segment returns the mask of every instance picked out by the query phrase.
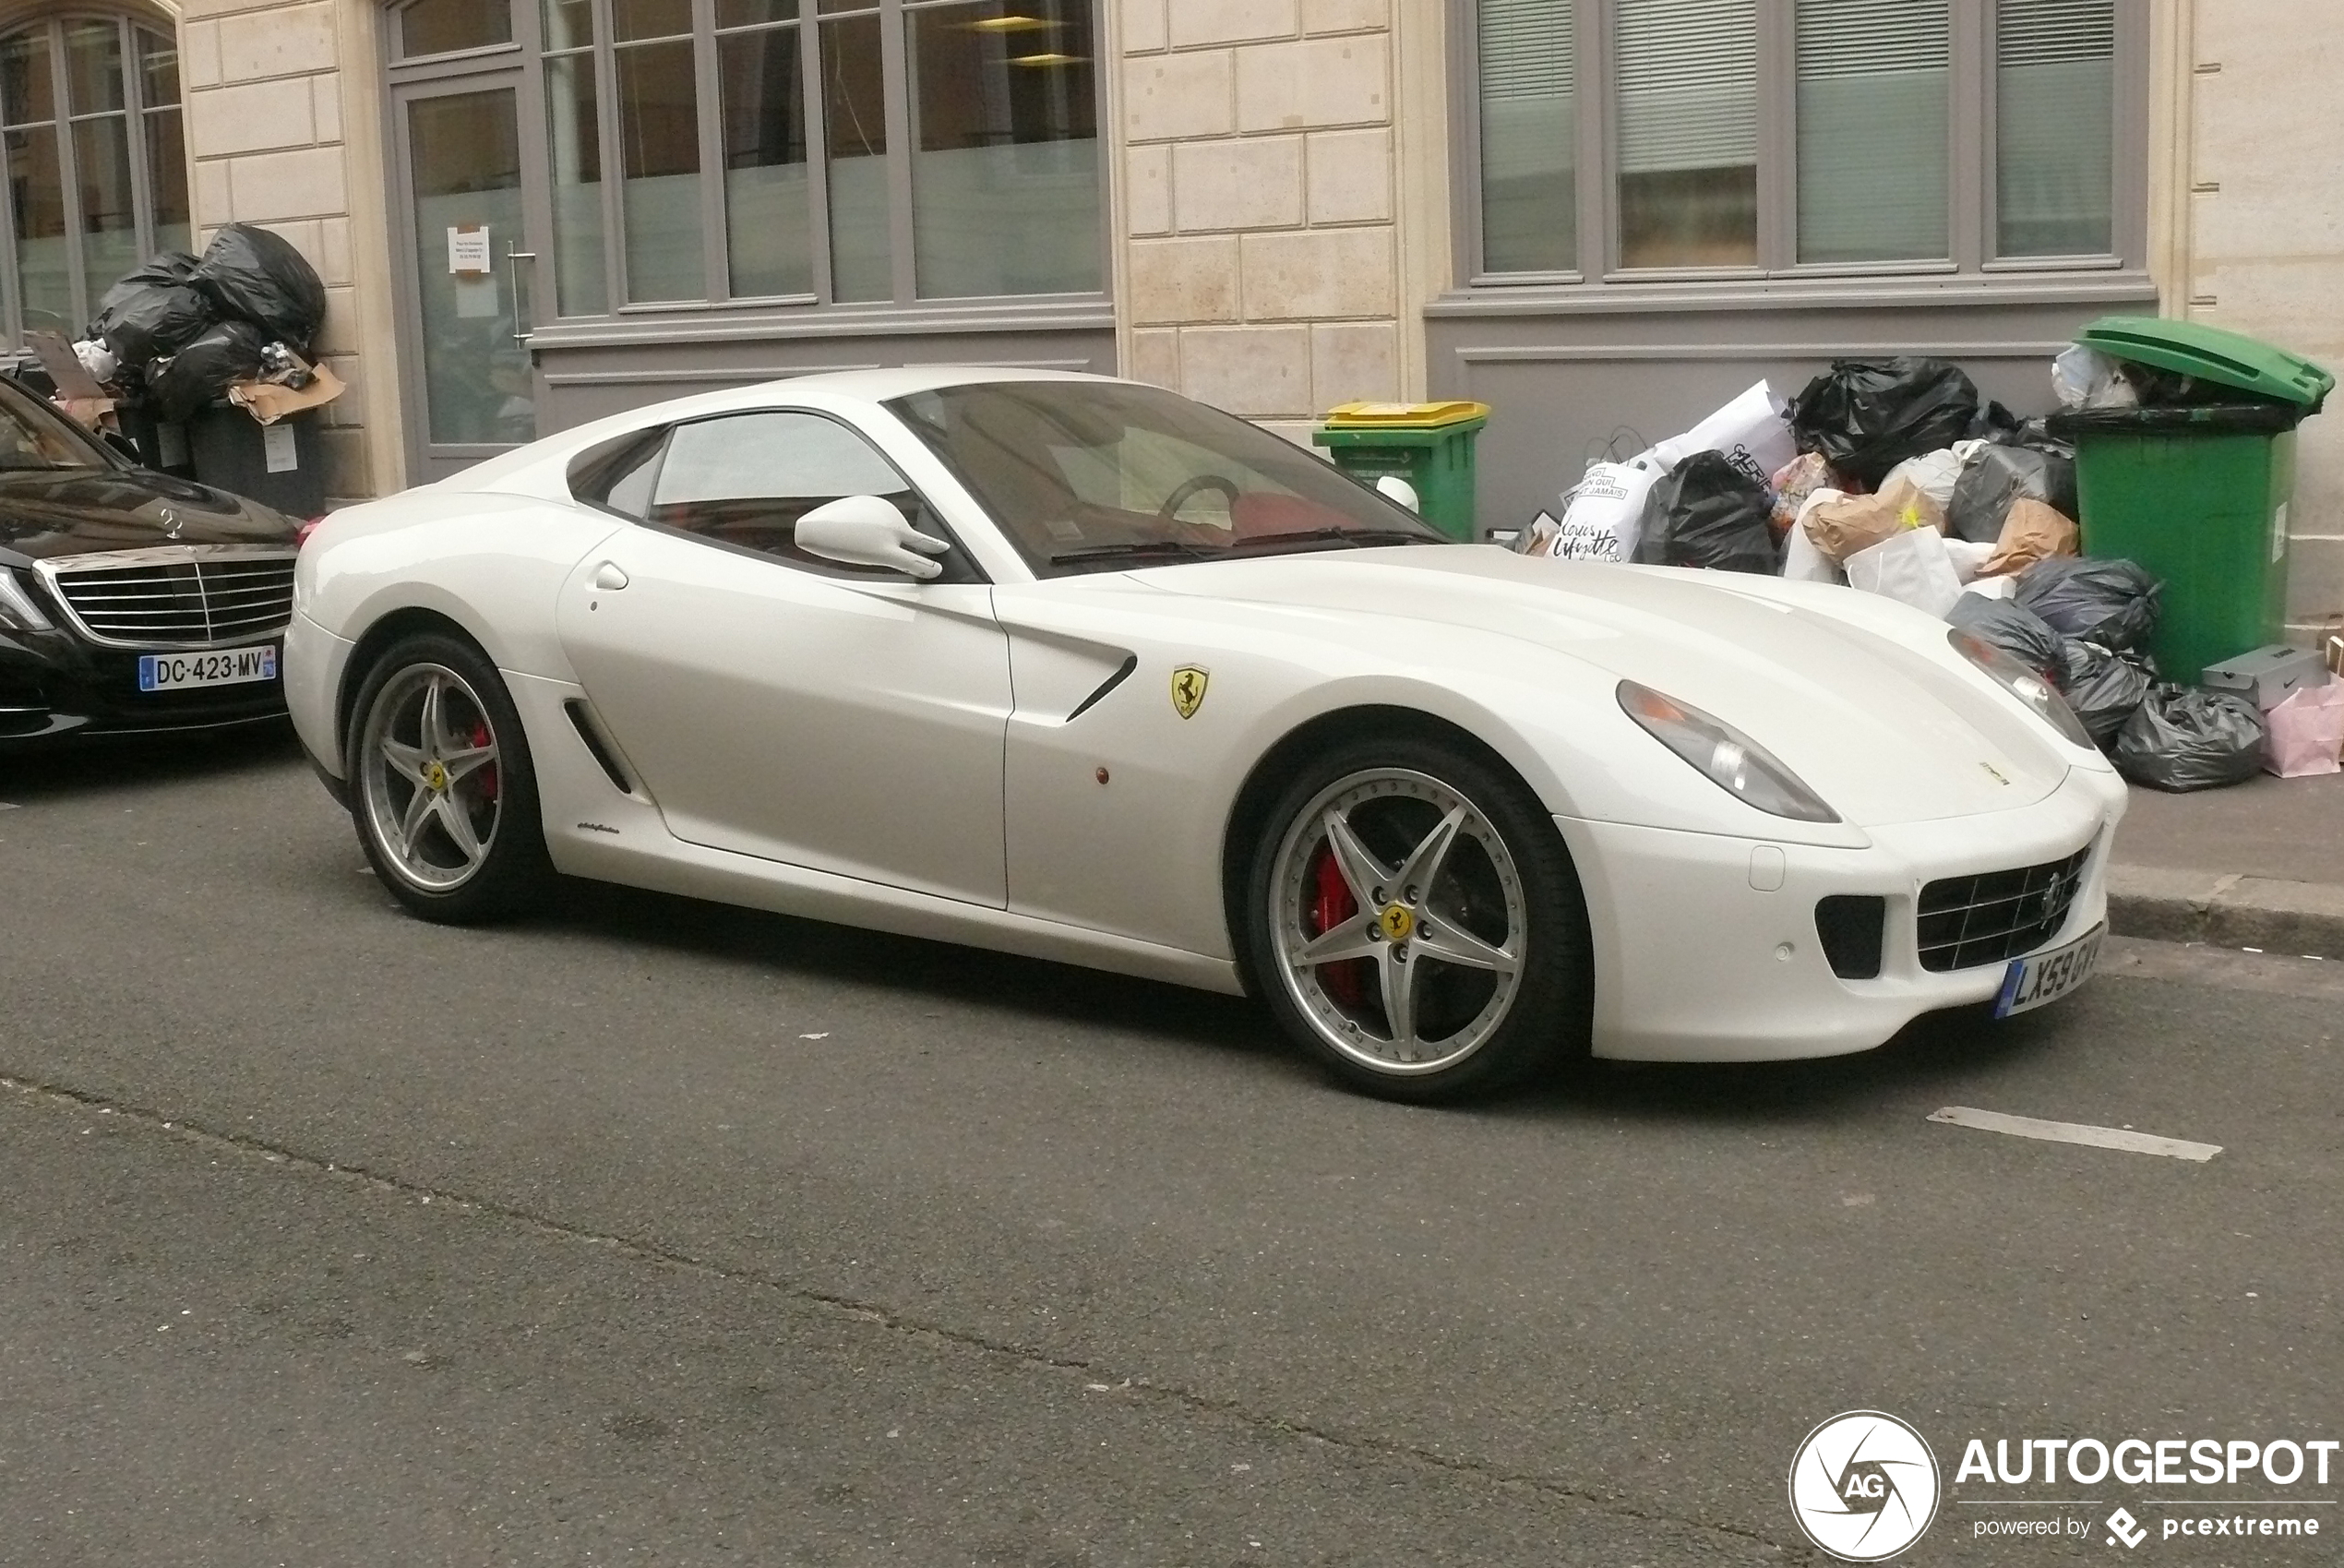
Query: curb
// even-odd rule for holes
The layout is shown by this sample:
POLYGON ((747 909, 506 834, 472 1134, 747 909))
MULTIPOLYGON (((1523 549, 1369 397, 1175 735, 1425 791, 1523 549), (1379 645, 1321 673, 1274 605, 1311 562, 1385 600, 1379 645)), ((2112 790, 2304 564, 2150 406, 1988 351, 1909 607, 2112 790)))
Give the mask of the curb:
POLYGON ((2116 865, 2109 868, 2108 893, 2111 930, 2115 935, 2233 948, 2253 948, 2272 953, 2344 959, 2344 886, 2222 874, 2116 865))

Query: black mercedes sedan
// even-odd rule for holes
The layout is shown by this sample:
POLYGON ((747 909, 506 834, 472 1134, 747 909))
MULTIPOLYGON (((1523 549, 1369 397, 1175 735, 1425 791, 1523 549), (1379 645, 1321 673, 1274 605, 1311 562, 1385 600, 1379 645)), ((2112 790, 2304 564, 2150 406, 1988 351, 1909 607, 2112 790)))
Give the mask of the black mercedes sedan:
POLYGON ((267 508, 218 490, 139 468, 39 398, 0 377, 0 752, 89 735, 214 728, 278 719, 285 708, 278 661, 291 605, 299 523, 267 508))

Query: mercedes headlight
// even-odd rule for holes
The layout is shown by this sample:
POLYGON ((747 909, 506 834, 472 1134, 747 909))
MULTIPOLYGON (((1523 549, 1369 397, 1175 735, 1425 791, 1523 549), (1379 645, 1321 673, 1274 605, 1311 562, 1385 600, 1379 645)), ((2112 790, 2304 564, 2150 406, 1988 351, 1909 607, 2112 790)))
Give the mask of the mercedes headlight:
POLYGON ((2059 690, 2043 676, 1970 632, 1955 627, 1949 633, 1948 642, 1959 652, 2051 724, 2065 738, 2079 748, 2094 749, 2094 742, 2059 690))
POLYGON ((1622 680, 1617 694, 1624 712, 1662 744, 1737 798, 1768 814, 1804 821, 1836 823, 1843 820, 1800 778, 1756 742, 1722 721, 1632 681, 1622 680))
POLYGON ((4 567, 0 567, 0 628, 31 631, 45 631, 53 629, 53 623, 27 591, 15 573, 4 567))

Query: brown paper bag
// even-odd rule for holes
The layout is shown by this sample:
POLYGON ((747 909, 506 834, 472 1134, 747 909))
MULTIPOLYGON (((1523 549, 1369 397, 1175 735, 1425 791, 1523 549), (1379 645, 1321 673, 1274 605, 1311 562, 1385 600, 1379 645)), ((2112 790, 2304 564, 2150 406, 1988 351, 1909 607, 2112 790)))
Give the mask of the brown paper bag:
POLYGON ((2076 555, 2078 540, 2077 525, 2045 501, 2023 497, 2012 503, 1992 555, 1980 570, 1979 576, 2012 575, 2047 557, 2076 555))
POLYGON ((1946 526, 1943 508, 1908 481, 1899 480, 1876 494, 1822 502, 1806 509, 1803 526, 1818 550, 1835 563, 1843 563, 1851 556, 1876 545, 1907 528, 1928 527, 1942 533, 1946 526))

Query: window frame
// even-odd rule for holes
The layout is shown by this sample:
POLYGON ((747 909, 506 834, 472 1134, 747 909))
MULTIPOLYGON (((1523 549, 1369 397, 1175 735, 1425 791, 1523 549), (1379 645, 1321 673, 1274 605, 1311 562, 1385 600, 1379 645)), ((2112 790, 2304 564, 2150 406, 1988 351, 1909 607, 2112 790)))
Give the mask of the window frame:
POLYGON ((2142 271, 2147 266, 2148 18, 2145 8, 2116 0, 2110 251, 2073 256, 2004 257, 1995 255, 1995 0, 1950 0, 1948 257, 1853 262, 1801 262, 1797 259, 1796 0, 1757 0, 1758 159, 1757 263, 1748 267, 1620 267, 1615 0, 1573 0, 1576 265, 1569 269, 1495 272, 1485 267, 1480 78, 1481 6, 1475 0, 1450 8, 1449 43, 1454 275, 1459 292, 1494 301, 1534 293, 1557 301, 1620 301, 1693 287, 1755 294, 1788 284, 1848 293, 1889 283, 1994 286, 2038 279, 2142 271))
POLYGON ((946 513, 871 436, 853 421, 830 411, 783 404, 716 412, 655 425, 589 449, 574 461, 568 482, 573 501, 629 524, 768 564, 831 580, 860 583, 912 581, 891 569, 831 561, 810 555, 786 556, 671 524, 608 502, 607 471, 620 460, 651 448, 652 507, 670 456, 675 434, 687 426, 780 414, 819 420, 844 430, 897 475, 935 533, 950 548, 936 558, 943 568, 943 575, 927 581, 951 584, 986 584, 992 581, 961 538, 946 513), (601 498, 579 493, 580 482, 591 476, 601 498))
MULTIPOLYGON (((0 22, 0 39, 30 34, 42 38, 48 55, 54 114, 46 125, 57 139, 60 183, 68 195, 66 211, 66 266, 74 316, 68 337, 95 316, 99 299, 89 295, 81 204, 69 194, 81 189, 75 124, 119 115, 126 124, 135 233, 142 263, 158 253, 156 189, 147 133, 149 114, 165 108, 181 115, 181 147, 188 147, 184 61, 179 64, 181 96, 168 105, 149 102, 138 35, 142 30, 168 40, 176 54, 181 44, 174 26, 139 9, 84 5, 52 15, 25 14, 0 22), (122 45, 123 108, 77 114, 70 102, 65 30, 92 22, 114 23, 122 45)), ((22 342, 27 328, 19 276, 15 200, 10 182, 0 178, 0 327, 13 341, 22 342)), ((179 174, 189 208, 189 245, 200 231, 194 220, 192 174, 184 162, 179 174)))
POLYGON ((925 297, 918 291, 915 211, 918 120, 908 28, 914 15, 965 0, 861 0, 847 12, 823 10, 821 0, 792 0, 796 15, 778 22, 717 30, 715 0, 689 0, 698 135, 702 298, 630 302, 627 289, 624 173, 612 0, 592 0, 595 36, 592 44, 548 52, 541 0, 497 0, 512 6, 513 42, 428 56, 402 56, 398 17, 411 0, 388 0, 381 12, 389 79, 397 84, 519 65, 523 78, 519 111, 535 123, 523 138, 524 158, 543 155, 551 105, 547 64, 557 57, 592 60, 599 151, 605 309, 564 316, 553 221, 553 171, 549 155, 527 178, 543 195, 530 204, 545 269, 532 298, 531 337, 553 342, 570 336, 602 337, 614 329, 653 329, 677 318, 759 315, 811 317, 958 316, 996 309, 1037 316, 1095 309, 1111 299, 1113 249, 1111 89, 1105 0, 1085 0, 1097 52, 1092 62, 1099 168, 1095 235, 1101 286, 1096 291, 925 297), (795 28, 807 168, 811 290, 803 293, 740 295, 733 293, 719 37, 795 28), (835 296, 828 124, 822 90, 819 28, 870 14, 879 18, 885 104, 891 292, 885 299, 841 301, 835 296))

